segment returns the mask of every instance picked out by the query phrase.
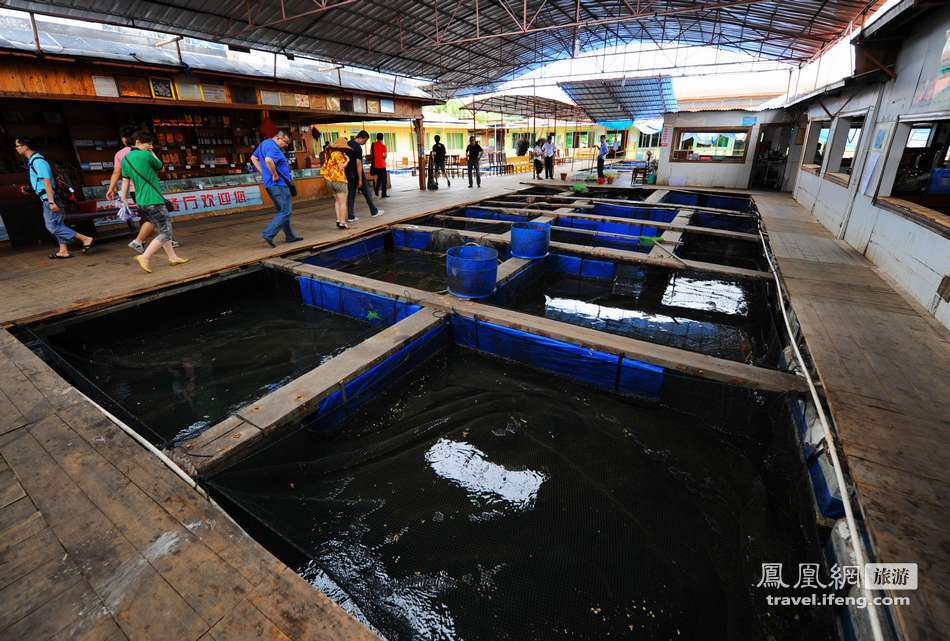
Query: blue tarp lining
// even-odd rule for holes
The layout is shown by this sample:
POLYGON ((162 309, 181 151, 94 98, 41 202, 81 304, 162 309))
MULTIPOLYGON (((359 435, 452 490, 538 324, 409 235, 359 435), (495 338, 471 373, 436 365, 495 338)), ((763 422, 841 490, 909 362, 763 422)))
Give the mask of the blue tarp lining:
POLYGON ((343 385, 343 390, 337 389, 320 402, 318 411, 304 419, 307 429, 314 431, 330 429, 340 424, 352 413, 370 399, 403 378, 430 357, 448 346, 450 337, 448 326, 444 323, 440 323, 356 377, 343 385))
POLYGON ((694 206, 699 206, 700 200, 700 194, 688 192, 683 192, 671 191, 662 198, 662 202, 667 203, 694 206))
POLYGON ((664 381, 664 369, 657 366, 511 328, 454 314, 450 319, 454 340, 460 345, 556 374, 624 395, 659 401, 664 381))
POLYGON ((662 199, 662 203, 667 203, 691 206, 699 206, 745 212, 751 211, 751 201, 748 197, 672 191, 662 199))
POLYGON ((690 225, 750 233, 755 233, 757 229, 757 224, 755 220, 751 218, 747 218, 724 216, 712 213, 704 212, 696 212, 691 216, 690 225))
POLYGON ((638 207, 633 207, 602 203, 595 203, 594 208, 581 211, 577 213, 591 213, 596 215, 647 220, 658 222, 671 222, 678 212, 674 209, 638 207))
MULTIPOLYGON (((462 217, 479 218, 510 222, 525 222, 531 220, 526 216, 522 216, 484 209, 478 208, 466 208, 463 212, 462 217)), ((538 211, 539 217, 543 212, 538 211)))
POLYGON ((554 226, 561 227, 627 235, 637 237, 641 236, 654 237, 661 235, 657 227, 632 223, 626 223, 607 221, 602 221, 563 215, 557 217, 554 226))
POLYGON ((746 212, 751 211, 751 202, 749 198, 745 197, 735 197, 709 194, 707 198, 706 206, 711 208, 732 210, 742 212, 746 212))
POLYGON ((552 232, 552 240, 557 242, 594 247, 601 247, 633 252, 648 253, 652 247, 652 238, 641 239, 637 236, 586 234, 569 230, 555 229, 552 232))
POLYGON ((832 484, 837 488, 836 482, 833 475, 833 468, 825 453, 821 453, 808 463, 808 468, 817 504, 823 515, 829 518, 836 519, 844 516, 844 509, 842 501, 836 491, 832 490, 832 484))
POLYGON ((324 310, 357 319, 381 327, 387 327, 421 309, 419 305, 408 303, 384 296, 327 282, 309 276, 298 276, 297 278, 304 303, 324 310))
POLYGON ((616 269, 615 263, 608 261, 552 253, 545 259, 545 269, 595 280, 604 280, 609 281, 613 279, 616 269))
POLYGON ((342 263, 356 260, 385 249, 385 234, 380 234, 375 236, 334 249, 321 252, 302 261, 308 264, 324 267, 334 267, 342 263))
POLYGON ((430 244, 432 237, 432 232, 403 229, 394 229, 392 232, 393 243, 395 248, 405 248, 419 250, 425 250, 430 244))

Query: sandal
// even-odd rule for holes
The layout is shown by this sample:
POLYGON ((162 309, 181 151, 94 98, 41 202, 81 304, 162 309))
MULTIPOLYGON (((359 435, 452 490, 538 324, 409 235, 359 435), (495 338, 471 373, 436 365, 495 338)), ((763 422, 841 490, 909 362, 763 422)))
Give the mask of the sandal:
POLYGON ((54 253, 50 255, 49 254, 48 258, 53 260, 64 259, 68 259, 74 257, 70 254, 65 255, 61 255, 54 253))
POLYGON ((84 244, 81 250, 83 254, 87 254, 92 248, 95 241, 91 240, 89 244, 84 244))
POLYGON ((336 225, 338 229, 350 229, 349 225, 345 223, 343 223, 337 222, 336 225))

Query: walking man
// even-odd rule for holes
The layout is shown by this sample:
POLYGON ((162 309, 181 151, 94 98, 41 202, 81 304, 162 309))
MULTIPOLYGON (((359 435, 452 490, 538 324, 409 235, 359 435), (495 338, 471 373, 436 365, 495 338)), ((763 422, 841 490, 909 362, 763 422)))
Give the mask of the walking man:
POLYGON ((605 135, 600 135, 600 142, 599 151, 597 157, 597 175, 598 179, 604 179, 604 165, 608 152, 608 148, 605 135))
POLYGON ((355 139, 348 142, 348 153, 350 160, 346 165, 345 171, 348 183, 347 206, 347 223, 354 223, 359 220, 355 215, 355 199, 358 191, 362 193, 370 210, 371 217, 377 217, 385 212, 377 208, 373 201, 364 173, 363 162, 363 146, 369 138, 368 131, 360 130, 355 139))
POLYGON ((480 160, 483 150, 477 141, 475 135, 469 137, 469 144, 466 149, 467 168, 469 188, 473 186, 472 180, 473 170, 476 178, 478 188, 481 188, 480 177, 480 160))
POLYGON ((543 145, 542 149, 544 157, 544 163, 545 179, 553 179, 554 175, 554 158, 556 153, 556 149, 552 135, 548 135, 547 139, 543 145))
POLYGON ((144 130, 132 134, 133 148, 123 159, 121 175, 123 179, 120 197, 123 203, 128 203, 130 182, 134 183, 138 212, 142 220, 152 224, 158 233, 142 254, 134 257, 142 269, 147 273, 151 273, 150 260, 161 248, 165 251, 170 265, 174 266, 187 263, 188 259, 178 256, 172 244, 173 236, 172 225, 164 197, 161 192, 157 172, 164 164, 153 152, 153 136, 144 130))
POLYGON ((443 143, 440 142, 441 139, 439 135, 434 135, 434 144, 431 151, 433 161, 433 171, 435 180, 437 181, 440 173, 446 178, 447 186, 451 188, 451 183, 446 172, 446 165, 447 150, 443 143))
POLYGON ((264 186, 276 208, 274 217, 261 233, 265 242, 273 248, 277 248, 274 242, 275 235, 282 230, 288 243, 303 240, 303 238, 296 235, 291 226, 292 204, 292 180, 290 166, 282 150, 290 144, 290 137, 285 131, 279 130, 276 135, 261 142, 254 151, 251 158, 253 165, 261 175, 264 186))
POLYGON ((388 179, 386 163, 387 155, 387 149, 383 141, 385 136, 381 133, 376 133, 376 140, 371 146, 370 152, 372 165, 371 171, 375 178, 374 187, 374 195, 378 196, 382 193, 381 198, 387 198, 387 187, 388 179))
POLYGON ((68 244, 78 238, 82 243, 82 252, 86 253, 93 244, 93 238, 78 233, 64 224, 65 204, 56 194, 52 166, 42 155, 32 149, 30 140, 26 138, 18 138, 15 142, 16 152, 26 159, 30 186, 34 192, 41 200, 45 225, 50 234, 55 238, 59 246, 58 252, 49 255, 49 259, 67 259, 72 257, 68 250, 68 244))

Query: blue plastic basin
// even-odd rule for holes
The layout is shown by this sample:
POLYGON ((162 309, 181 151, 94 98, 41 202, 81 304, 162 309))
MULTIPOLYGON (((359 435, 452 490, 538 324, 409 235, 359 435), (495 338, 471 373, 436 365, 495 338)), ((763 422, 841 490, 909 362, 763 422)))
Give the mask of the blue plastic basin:
POLYGON ((449 293, 460 298, 484 298, 492 295, 495 291, 497 275, 497 251, 489 247, 468 245, 448 248, 446 264, 448 288, 449 293))
POLYGON ((548 256, 551 232, 549 224, 534 222, 523 222, 512 225, 511 230, 511 239, 510 252, 513 257, 525 259, 534 259, 543 258, 548 256))

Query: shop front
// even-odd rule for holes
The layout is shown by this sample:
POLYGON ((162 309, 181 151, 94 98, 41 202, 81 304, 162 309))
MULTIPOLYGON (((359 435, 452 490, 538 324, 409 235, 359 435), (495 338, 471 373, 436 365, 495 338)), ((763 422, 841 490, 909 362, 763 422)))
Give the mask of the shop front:
POLYGON ((186 78, 151 69, 152 76, 127 76, 119 66, 109 76, 106 69, 76 63, 58 68, 63 80, 56 84, 30 81, 49 77, 48 61, 0 58, 0 184, 0 239, 21 246, 47 241, 37 198, 21 193, 20 186, 27 183, 24 159, 14 153, 14 140, 28 137, 34 149, 44 155, 73 186, 77 202, 70 208, 67 223, 101 238, 131 232, 130 226, 116 219, 117 202, 106 198, 115 153, 120 149, 119 130, 126 125, 150 131, 155 138, 154 151, 164 165, 159 175, 163 192, 178 207, 172 216, 186 218, 226 214, 267 207, 271 204, 250 158, 260 141, 281 129, 291 134, 292 147, 286 150, 297 192, 297 201, 329 195, 319 168, 320 141, 312 136, 329 116, 352 122, 382 110, 410 118, 421 112, 421 101, 342 93, 339 89, 226 77, 206 78, 193 74, 186 78))

